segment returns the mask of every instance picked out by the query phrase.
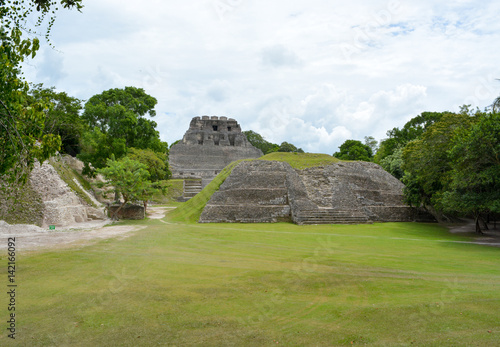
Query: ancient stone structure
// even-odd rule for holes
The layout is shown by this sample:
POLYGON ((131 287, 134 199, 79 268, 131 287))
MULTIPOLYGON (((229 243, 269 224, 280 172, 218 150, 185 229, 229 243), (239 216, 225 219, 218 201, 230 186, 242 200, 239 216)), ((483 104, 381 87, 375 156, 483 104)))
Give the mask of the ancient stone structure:
POLYGON ((288 163, 272 161, 255 160, 238 164, 219 189, 212 197, 205 207, 200 218, 200 222, 267 222, 290 221, 299 224, 351 224, 390 221, 434 221, 433 217, 403 204, 403 184, 376 164, 364 162, 342 162, 323 167, 318 167, 295 171, 288 163))
MULTIPOLYGON (((127 204, 118 211, 117 216, 118 219, 137 220, 141 220, 145 218, 145 211, 144 206, 132 204, 127 204)), ((111 205, 108 209, 108 214, 110 218, 121 205, 111 205)))
POLYGON ((240 126, 236 120, 225 117, 212 117, 205 116, 193 118, 191 122, 188 130, 181 141, 170 148, 169 159, 169 163, 173 178, 182 179, 202 179, 202 186, 204 187, 225 167, 232 162, 240 159, 257 158, 263 155, 261 151, 250 144, 241 130, 240 126))
POLYGON ((4 199, 0 196, 0 219, 4 219, 12 224, 20 222, 39 225, 45 228, 51 225, 62 227, 70 226, 79 223, 99 219, 107 219, 104 210, 104 206, 99 202, 76 181, 74 184, 78 187, 81 194, 85 194, 88 200, 93 202, 91 206, 82 196, 78 196, 60 176, 50 161, 45 161, 41 166, 37 161, 31 173, 29 180, 24 188, 16 187, 12 188, 12 194, 16 199, 4 199), (25 190, 29 193, 27 195, 23 194, 25 190), (22 207, 20 210, 17 205, 22 207))

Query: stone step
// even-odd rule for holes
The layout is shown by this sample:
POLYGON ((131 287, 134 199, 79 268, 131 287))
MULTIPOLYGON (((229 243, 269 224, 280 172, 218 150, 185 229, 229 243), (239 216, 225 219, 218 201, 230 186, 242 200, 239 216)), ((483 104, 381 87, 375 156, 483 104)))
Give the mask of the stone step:
POLYGON ((298 224, 367 224, 372 223, 367 216, 362 213, 358 211, 348 211, 329 209, 320 209, 316 210, 303 210, 298 213, 294 218, 298 224))
POLYGON ((183 189, 183 201, 186 201, 195 196, 202 190, 202 180, 200 179, 191 179, 189 180, 184 180, 183 189))

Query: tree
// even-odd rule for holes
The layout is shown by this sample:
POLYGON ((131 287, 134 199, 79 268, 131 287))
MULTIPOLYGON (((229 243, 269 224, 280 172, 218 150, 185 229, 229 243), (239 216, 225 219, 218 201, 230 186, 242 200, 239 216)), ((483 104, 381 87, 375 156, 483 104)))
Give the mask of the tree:
POLYGON ((364 138, 365 142, 364 144, 369 147, 372 151, 373 154, 377 152, 378 146, 378 141, 372 136, 365 136, 364 138))
POLYGON ((53 134, 58 135, 61 139, 61 151, 74 156, 80 152, 80 141, 85 129, 85 125, 80 116, 80 112, 82 109, 82 101, 74 97, 69 96, 64 92, 56 92, 54 87, 44 89, 42 84, 36 84, 30 91, 30 95, 35 102, 44 102, 53 105, 45 111, 44 134, 53 134))
POLYGON ((464 113, 458 114, 448 113, 441 118, 441 120, 430 126, 421 137, 408 143, 403 150, 403 168, 405 174, 402 180, 406 185, 405 194, 406 201, 411 205, 417 206, 432 207, 442 212, 447 210, 443 203, 442 197, 450 182, 451 165, 448 154, 452 147, 452 140, 455 135, 455 132, 462 128, 467 128, 475 119, 464 113))
POLYGON ((150 175, 150 181, 155 182, 168 179, 171 175, 168 165, 167 155, 163 153, 154 152, 149 149, 143 149, 129 148, 127 154, 130 159, 135 160, 145 165, 150 175))
POLYGON ((287 142, 282 142, 277 151, 280 152, 285 152, 300 153, 304 153, 304 151, 300 148, 298 148, 292 144, 291 144, 287 142))
POLYGON ((81 153, 76 156, 83 161, 84 165, 82 173, 89 176, 95 176, 96 172, 95 170, 106 166, 107 160, 111 158, 120 158, 127 154, 127 148, 125 143, 125 139, 108 136, 107 134, 102 132, 97 127, 92 131, 85 132, 82 137, 81 144, 81 153))
MULTIPOLYGON (((60 148, 60 138, 51 134, 43 134, 45 118, 44 110, 48 108, 48 104, 40 103, 27 104, 28 83, 22 78, 21 65, 26 59, 34 58, 40 46, 39 38, 33 36, 36 29, 42 26, 46 17, 50 17, 45 36, 48 40, 55 18, 57 7, 57 1, 33 0, 26 3, 14 0, 1 0, 0 5, 0 66, 0 129, 0 175, 9 182, 18 181, 22 183, 26 181, 36 159, 43 161, 60 148), (34 16, 34 11, 38 11, 37 20, 35 27, 29 27, 28 18, 34 16)), ((61 0, 60 4, 67 8, 73 8, 82 9, 81 0, 61 0)))
POLYGON ((339 147, 340 151, 333 154, 333 156, 339 159, 344 160, 350 160, 369 161, 373 158, 373 154, 371 148, 357 140, 347 140, 339 147))
POLYGON ((403 163, 403 148, 397 148, 393 154, 387 156, 380 161, 380 166, 386 171, 398 179, 401 180, 404 175, 404 171, 402 167, 403 163))
POLYGON ((447 190, 443 195, 443 205, 445 209, 475 215, 476 232, 481 233, 479 222, 481 215, 492 213, 500 213, 500 113, 478 114, 478 120, 469 128, 463 128, 455 132, 452 142, 453 147, 449 152, 451 167, 451 181, 447 190))
POLYGON ((388 138, 381 141, 378 149, 374 157, 374 161, 380 164, 384 158, 394 154, 396 150, 403 148, 407 144, 411 141, 420 138, 427 129, 430 126, 441 119, 443 115, 450 114, 450 112, 424 112, 413 118, 404 125, 401 129, 397 128, 388 131, 387 134, 388 138))
POLYGON ((248 141, 255 147, 259 149, 263 152, 264 155, 270 153, 277 152, 279 148, 280 147, 276 144, 271 143, 266 140, 259 134, 251 130, 247 131, 243 131, 248 141))
POLYGON ((141 149, 150 149, 157 153, 167 153, 168 145, 160 140, 159 133, 156 129, 157 123, 151 120, 144 118, 145 116, 154 117, 156 114, 154 110, 157 100, 145 93, 144 89, 132 87, 126 87, 122 89, 111 89, 90 98, 85 105, 84 112, 82 116, 87 125, 96 134, 83 136, 82 143, 82 153, 78 156, 85 164, 87 174, 92 173, 91 165, 95 168, 102 168, 107 158, 110 158, 111 152, 118 159, 127 152, 122 149, 133 147, 141 149), (104 153, 99 149, 106 149, 104 153))
POLYGON ((115 191, 121 194, 123 198, 123 202, 111 217, 116 220, 117 214, 128 201, 141 200, 144 198, 145 191, 151 191, 151 183, 149 180, 149 173, 146 166, 125 156, 123 159, 117 160, 108 159, 107 163, 107 167, 97 170, 98 173, 103 175, 107 179, 105 185, 114 187, 115 191))

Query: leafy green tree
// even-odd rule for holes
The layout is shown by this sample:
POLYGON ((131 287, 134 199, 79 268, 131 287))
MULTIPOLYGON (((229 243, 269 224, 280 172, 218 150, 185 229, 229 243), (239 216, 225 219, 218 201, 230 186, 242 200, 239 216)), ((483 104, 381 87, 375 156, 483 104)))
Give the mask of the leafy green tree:
POLYGON ((474 215, 477 233, 482 233, 479 222, 481 215, 492 213, 500 213, 500 113, 478 115, 478 120, 469 128, 463 128, 456 131, 452 143, 453 147, 449 152, 452 171, 450 176, 451 182, 447 190, 443 195, 443 209, 474 215))
POLYGON ((369 161, 373 158, 373 154, 371 148, 360 141, 356 140, 347 140, 339 147, 340 151, 333 154, 333 156, 339 159, 344 160, 350 160, 369 161))
POLYGON ((270 153, 277 152, 279 148, 280 147, 276 144, 271 143, 266 140, 259 134, 251 130, 243 132, 251 144, 262 151, 264 155, 270 153))
POLYGON ((129 148, 127 154, 130 159, 135 160, 145 165, 146 165, 147 169, 150 174, 150 180, 153 182, 169 179, 171 175, 168 165, 167 155, 163 153, 154 152, 149 149, 143 149, 129 148))
POLYGON ((124 155, 123 146, 127 148, 150 149, 157 153, 167 153, 168 145, 160 140, 159 133, 156 129, 157 123, 144 116, 154 117, 156 114, 154 110, 157 100, 145 93, 144 89, 132 87, 126 87, 122 89, 111 89, 90 98, 85 105, 82 117, 91 130, 98 134, 82 137, 82 152, 79 158, 86 164, 86 173, 91 173, 90 164, 95 168, 102 168, 110 153, 114 154, 117 159, 124 155), (105 149, 104 154, 100 149, 105 149))
POLYGON ((45 110, 44 134, 53 134, 58 135, 61 139, 61 151, 74 156, 80 152, 80 143, 81 137, 85 129, 85 125, 80 116, 80 112, 82 109, 82 101, 74 97, 69 96, 64 92, 56 92, 54 87, 48 88, 44 88, 42 84, 36 84, 30 91, 30 95, 35 102, 44 102, 53 106, 45 110))
MULTIPOLYGON (((0 173, 7 182, 25 182, 33 166, 35 159, 43 161, 60 148, 60 139, 52 134, 44 134, 43 129, 45 121, 45 115, 44 111, 49 105, 42 103, 27 103, 29 86, 22 76, 21 65, 25 60, 34 58, 40 46, 38 37, 31 35, 44 24, 44 19, 49 18, 45 36, 48 40, 50 31, 55 20, 57 1, 34 0, 26 2, 11 0, 1 0, 0 5, 0 79, 3 83, 0 83, 0 173), (28 18, 31 18, 36 15, 37 21, 35 27, 29 27, 28 18)), ((61 0, 60 4, 67 8, 74 8, 81 9, 81 0, 61 0)))
POLYGON ((405 190, 405 196, 408 203, 415 206, 423 206, 436 208, 439 211, 445 211, 442 198, 450 182, 450 177, 452 169, 448 154, 452 147, 452 140, 455 135, 455 132, 462 128, 467 128, 475 119, 464 113, 458 114, 448 113, 441 118, 441 120, 430 126, 428 128, 419 139, 409 142, 403 151, 403 168, 405 175, 402 180, 407 187, 405 190))
POLYGON ((94 177, 96 173, 95 169, 104 168, 109 158, 120 158, 127 154, 127 149, 125 139, 121 138, 112 137, 102 132, 97 127, 92 131, 85 132, 82 137, 81 144, 81 153, 76 156, 84 162, 83 174, 94 177))
POLYGON ((402 167, 403 165, 403 148, 397 148, 393 154, 389 155, 382 159, 380 163, 379 163, 381 167, 395 177, 401 180, 404 175, 404 171, 402 167))
POLYGON ((374 154, 377 152, 378 146, 378 141, 372 136, 365 136, 364 138, 365 142, 364 144, 369 147, 372 151, 372 154, 374 154))
POLYGON ((142 200, 144 197, 145 191, 151 191, 151 181, 149 181, 149 173, 146 166, 125 156, 124 158, 117 160, 108 159, 106 167, 97 170, 98 173, 103 175, 107 179, 105 185, 114 187, 115 191, 119 193, 123 198, 123 202, 111 217, 116 220, 117 214, 127 202, 138 200, 142 200))
POLYGON ((441 119, 443 115, 450 114, 450 112, 423 112, 422 114, 413 118, 404 125, 402 129, 396 128, 388 131, 387 134, 388 138, 381 141, 380 145, 374 157, 374 161, 380 164, 385 157, 393 155, 395 151, 402 148, 411 141, 421 137, 428 127, 441 119))
POLYGON ((304 151, 300 148, 298 148, 292 144, 291 144, 287 142, 282 142, 278 149, 278 152, 285 152, 300 153, 304 153, 304 151))

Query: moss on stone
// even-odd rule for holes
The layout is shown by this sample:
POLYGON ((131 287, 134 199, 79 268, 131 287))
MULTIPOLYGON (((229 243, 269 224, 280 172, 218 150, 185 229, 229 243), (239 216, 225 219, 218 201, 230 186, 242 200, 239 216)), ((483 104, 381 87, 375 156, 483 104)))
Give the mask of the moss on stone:
POLYGON ((50 160, 50 164, 54 167, 58 174, 61 178, 79 198, 85 201, 88 205, 93 207, 98 208, 92 200, 78 185, 74 180, 75 179, 79 182, 81 186, 88 190, 92 190, 90 183, 83 178, 75 169, 70 168, 66 165, 59 159, 52 157, 50 160))

